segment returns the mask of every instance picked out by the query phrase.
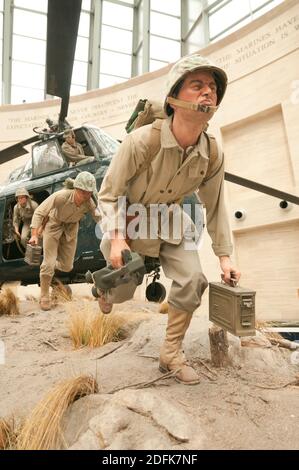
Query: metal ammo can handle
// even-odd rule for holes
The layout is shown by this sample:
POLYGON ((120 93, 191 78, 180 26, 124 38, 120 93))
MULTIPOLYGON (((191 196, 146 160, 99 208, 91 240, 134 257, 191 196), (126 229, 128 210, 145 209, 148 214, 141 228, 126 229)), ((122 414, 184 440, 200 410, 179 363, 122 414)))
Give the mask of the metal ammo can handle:
POLYGON ((123 263, 126 264, 130 261, 132 260, 131 251, 126 249, 121 251, 123 263))

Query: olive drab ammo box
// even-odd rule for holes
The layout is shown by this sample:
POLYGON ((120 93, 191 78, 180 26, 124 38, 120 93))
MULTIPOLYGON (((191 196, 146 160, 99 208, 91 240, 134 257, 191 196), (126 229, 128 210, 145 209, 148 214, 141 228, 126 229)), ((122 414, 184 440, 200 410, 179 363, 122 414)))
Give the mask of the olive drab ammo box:
POLYGON ((218 282, 213 283, 209 283, 209 320, 236 336, 250 336, 255 335, 255 292, 251 290, 240 287, 232 287, 226 284, 218 282))
POLYGON ((42 254, 41 256, 42 250, 42 246, 38 245, 33 245, 27 244, 26 247, 25 256, 24 261, 28 264, 34 266, 38 266, 41 264, 42 258, 42 254))

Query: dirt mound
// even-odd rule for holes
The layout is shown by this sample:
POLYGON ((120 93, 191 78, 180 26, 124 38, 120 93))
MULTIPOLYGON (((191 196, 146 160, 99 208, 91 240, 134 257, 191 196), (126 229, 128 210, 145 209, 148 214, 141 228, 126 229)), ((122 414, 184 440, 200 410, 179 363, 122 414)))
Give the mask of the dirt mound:
POLYGON ((299 371, 299 365, 291 363, 291 351, 271 345, 263 335, 259 335, 242 346, 240 340, 229 335, 230 353, 233 365, 222 369, 213 368, 210 362, 207 315, 198 312, 194 317, 185 340, 185 351, 201 377, 201 383, 195 386, 182 386, 171 377, 160 381, 161 374, 158 370, 158 356, 167 321, 167 315, 158 313, 158 305, 133 301, 117 307, 118 313, 128 318, 125 335, 121 341, 94 348, 86 347, 74 349, 69 332, 67 306, 72 305, 77 308, 81 301, 96 311, 97 303, 89 297, 74 297, 73 304, 63 302, 50 312, 41 311, 35 297, 20 302, 20 316, 0 316, 0 336, 5 354, 5 363, 0 365, 2 395, 0 405, 0 416, 5 419, 13 415, 20 420, 26 417, 33 408, 47 393, 49 389, 62 380, 81 374, 90 374, 96 379, 99 386, 99 393, 80 399, 68 409, 63 419, 65 440, 65 447, 90 449, 298 449, 299 417, 299 399, 298 386, 294 385, 294 378, 299 371), (253 347, 250 341, 259 343, 253 347))

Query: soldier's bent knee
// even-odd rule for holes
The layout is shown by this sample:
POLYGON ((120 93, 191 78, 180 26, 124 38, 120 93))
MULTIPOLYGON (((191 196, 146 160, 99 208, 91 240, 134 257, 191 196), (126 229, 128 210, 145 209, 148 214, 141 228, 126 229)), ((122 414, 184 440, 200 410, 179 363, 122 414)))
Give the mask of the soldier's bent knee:
POLYGON ((193 296, 191 293, 189 305, 191 310, 193 311, 201 305, 201 299, 204 292, 208 286, 208 282, 207 279, 203 273, 199 272, 198 272, 193 276, 192 283, 192 288, 193 296))
POLYGON ((55 266, 55 270, 56 269, 63 272, 70 272, 73 268, 73 264, 68 264, 60 262, 56 262, 55 266))

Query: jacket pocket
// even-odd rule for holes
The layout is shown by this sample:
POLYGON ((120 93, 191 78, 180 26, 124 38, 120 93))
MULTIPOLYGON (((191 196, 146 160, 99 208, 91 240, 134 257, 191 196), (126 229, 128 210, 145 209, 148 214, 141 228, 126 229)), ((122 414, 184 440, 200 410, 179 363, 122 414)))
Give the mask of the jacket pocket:
POLYGON ((194 181, 196 178, 200 184, 202 181, 207 173, 209 160, 205 158, 202 157, 199 162, 195 162, 191 164, 190 165, 188 169, 188 177, 194 181))

